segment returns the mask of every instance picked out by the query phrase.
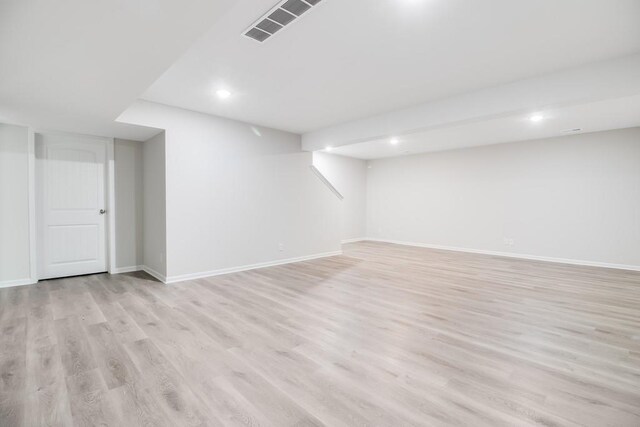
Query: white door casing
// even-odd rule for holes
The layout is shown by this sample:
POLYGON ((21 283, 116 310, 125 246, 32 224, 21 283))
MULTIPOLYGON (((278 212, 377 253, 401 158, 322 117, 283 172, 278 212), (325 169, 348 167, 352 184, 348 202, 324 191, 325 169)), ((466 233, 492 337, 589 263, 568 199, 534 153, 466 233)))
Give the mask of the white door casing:
POLYGON ((107 214, 107 166, 109 139, 65 134, 36 134, 35 150, 36 164, 37 235, 38 279, 44 279, 102 272, 107 271, 107 214))

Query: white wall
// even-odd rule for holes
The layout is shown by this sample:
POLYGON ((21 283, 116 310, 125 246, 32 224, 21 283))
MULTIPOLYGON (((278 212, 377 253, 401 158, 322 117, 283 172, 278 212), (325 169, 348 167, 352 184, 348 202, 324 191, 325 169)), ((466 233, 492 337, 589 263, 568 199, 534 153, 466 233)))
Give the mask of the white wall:
POLYGON ((166 254, 167 250, 166 229, 166 157, 165 133, 163 132, 143 143, 143 255, 144 265, 160 279, 164 279, 167 273, 166 254))
POLYGON ((368 202, 367 229, 370 237, 391 240, 426 244, 640 267, 640 128, 628 129, 411 156, 371 161, 368 177, 368 202), (514 240, 513 246, 504 243, 505 238, 514 240))
POLYGON ((15 284, 28 282, 30 278, 29 247, 29 194, 28 165, 28 128, 4 124, 0 124, 0 286, 7 286, 15 284))
POLYGON ((143 256, 143 142, 115 139, 115 151, 114 155, 115 175, 116 228, 116 269, 128 269, 143 265, 144 261, 143 256))
MULTIPOLYGON (((340 200, 311 172, 312 154, 301 152, 299 135, 147 102, 139 101, 119 118, 126 122, 166 129, 167 263, 169 280, 210 273, 251 265, 317 255, 340 250, 340 200)), ((149 162, 145 153, 145 183, 149 162)), ((145 221, 148 216, 145 204, 145 221)))
POLYGON ((365 220, 366 216, 366 190, 367 162, 363 160, 316 151, 313 155, 313 164, 332 184, 344 197, 341 203, 341 240, 347 240, 364 238, 366 234, 365 220))

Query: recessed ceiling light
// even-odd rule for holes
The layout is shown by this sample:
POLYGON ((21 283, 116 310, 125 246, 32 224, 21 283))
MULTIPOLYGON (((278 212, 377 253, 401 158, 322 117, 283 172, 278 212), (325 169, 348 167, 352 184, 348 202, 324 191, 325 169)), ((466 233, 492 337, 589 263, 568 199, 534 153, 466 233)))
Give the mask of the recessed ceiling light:
POLYGON ((393 145, 397 145, 399 142, 400 141, 396 138, 391 138, 389 142, 393 145))
POLYGON ((230 97, 231 95, 230 91, 229 91, 225 89, 221 89, 216 91, 216 95, 221 99, 226 99, 230 97))
POLYGON ((544 117, 540 114, 535 114, 531 116, 530 119, 533 122, 538 122, 544 119, 544 117))
POLYGON ((325 146, 325 151, 329 152, 333 150, 333 147, 329 146, 327 146, 326 148, 325 146))

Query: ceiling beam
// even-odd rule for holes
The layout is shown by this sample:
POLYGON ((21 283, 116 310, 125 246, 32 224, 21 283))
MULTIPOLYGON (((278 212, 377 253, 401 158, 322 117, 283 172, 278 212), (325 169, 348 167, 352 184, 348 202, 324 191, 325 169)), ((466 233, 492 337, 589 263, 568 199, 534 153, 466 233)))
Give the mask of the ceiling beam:
POLYGON ((497 117, 538 111, 542 109, 591 103, 597 101, 626 97, 640 93, 640 53, 618 59, 586 65, 557 72, 426 103, 413 107, 389 112, 303 134, 302 139, 302 149, 309 151, 321 150, 327 147, 339 147, 374 140, 412 134, 433 128, 455 126, 465 122, 495 119, 497 117))

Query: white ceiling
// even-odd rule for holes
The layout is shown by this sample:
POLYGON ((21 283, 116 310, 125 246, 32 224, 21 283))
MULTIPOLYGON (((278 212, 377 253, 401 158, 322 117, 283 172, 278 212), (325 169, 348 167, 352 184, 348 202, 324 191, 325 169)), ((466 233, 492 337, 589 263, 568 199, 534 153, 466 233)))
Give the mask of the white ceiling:
POLYGON ((234 0, 106 0, 102 1, 90 0, 0 0, 0 121, 104 136, 144 139, 156 130, 113 122, 115 118, 167 69, 200 35, 217 21, 234 0))
POLYGON ((39 128, 144 140, 158 130, 113 121, 138 98, 272 127, 303 133, 303 149, 316 150, 331 144, 339 154, 369 158, 560 135, 565 128, 579 127, 588 131, 640 125, 636 95, 640 95, 640 0, 325 0, 262 45, 240 34, 275 4, 276 0, 131 0, 98 1, 0 0, 0 122, 26 124, 39 128), (528 128, 524 116, 541 109, 550 115, 541 126, 528 128), (231 97, 221 101, 213 93, 222 87, 231 91, 231 97), (387 144, 392 134, 403 140, 397 148, 387 144))
POLYGON ((302 148, 311 151, 332 147, 336 153, 364 158, 372 158, 400 154, 407 150, 413 153, 501 142, 563 135, 564 129, 580 127, 585 131, 607 130, 623 127, 640 126, 640 110, 628 101, 640 95, 640 54, 629 56, 565 70, 429 102, 415 106, 344 123, 302 135, 302 148), (549 119, 530 128, 523 119, 535 113, 544 114, 549 119), (406 141, 412 148, 399 151, 399 147, 385 147, 380 141, 388 143, 392 137, 406 141))
POLYGON ((384 138, 332 148, 330 153, 363 159, 375 159, 493 144, 528 140, 631 127, 640 125, 640 95, 539 110, 533 114, 540 115, 544 118, 537 122, 531 122, 532 113, 527 111, 467 121, 393 137, 398 141, 395 145, 390 143, 390 138, 384 138))
POLYGON ((236 0, 233 7, 221 22, 206 33, 163 75, 142 95, 143 99, 301 133, 312 131, 339 123, 566 68, 640 52, 640 0, 482 0, 325 0, 288 28, 262 44, 241 36, 241 32, 275 4, 276 0, 236 0), (222 102, 212 92, 223 87, 229 89, 233 96, 222 102))

